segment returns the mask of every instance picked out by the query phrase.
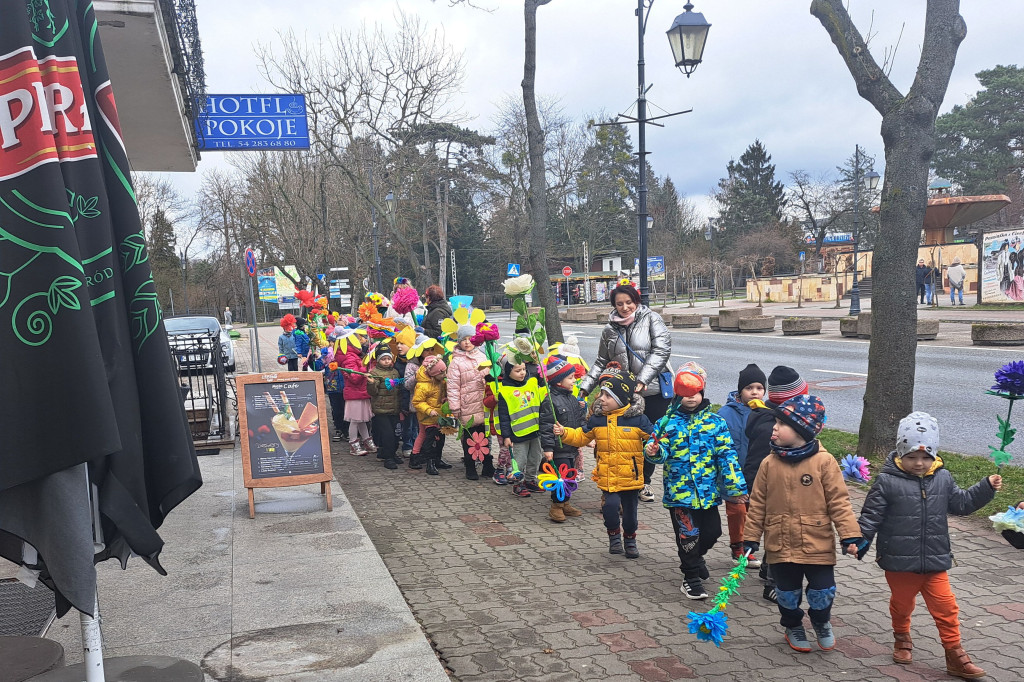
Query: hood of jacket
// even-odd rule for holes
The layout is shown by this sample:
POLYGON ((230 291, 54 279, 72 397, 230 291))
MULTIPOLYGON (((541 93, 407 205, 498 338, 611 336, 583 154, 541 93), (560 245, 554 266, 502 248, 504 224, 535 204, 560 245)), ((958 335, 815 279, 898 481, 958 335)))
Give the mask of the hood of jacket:
POLYGON ((936 456, 929 470, 923 476, 918 476, 906 471, 902 465, 901 459, 894 450, 887 457, 882 469, 882 473, 887 473, 913 479, 923 478, 935 475, 938 470, 944 468, 944 464, 940 456, 936 456))
MULTIPOLYGON (((620 415, 624 417, 635 417, 644 413, 645 407, 644 397, 639 394, 633 394, 629 405, 617 408, 607 414, 616 416, 620 415)), ((604 414, 601 409, 600 402, 595 399, 587 411, 587 416, 590 417, 604 414)))

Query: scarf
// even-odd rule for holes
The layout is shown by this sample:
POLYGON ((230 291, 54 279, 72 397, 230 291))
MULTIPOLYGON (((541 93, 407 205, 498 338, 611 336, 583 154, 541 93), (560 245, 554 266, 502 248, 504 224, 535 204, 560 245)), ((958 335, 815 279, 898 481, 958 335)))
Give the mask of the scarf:
POLYGON ((628 326, 633 323, 637 312, 639 311, 639 306, 627 317, 624 318, 620 316, 617 311, 613 311, 610 315, 609 320, 623 326, 628 326))
POLYGON ((771 448, 772 452, 782 460, 792 464, 794 464, 815 454, 819 451, 819 441, 815 439, 804 445, 792 448, 783 448, 772 443, 771 448))

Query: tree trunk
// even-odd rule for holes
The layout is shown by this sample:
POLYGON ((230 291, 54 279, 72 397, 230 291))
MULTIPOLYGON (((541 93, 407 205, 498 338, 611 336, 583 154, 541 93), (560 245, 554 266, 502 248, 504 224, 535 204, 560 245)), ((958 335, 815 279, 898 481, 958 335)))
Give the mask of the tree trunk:
MULTIPOLYGON (((540 306, 549 311, 557 311, 556 304, 549 277, 546 250, 547 205, 546 168, 544 160, 544 137, 537 108, 535 90, 536 60, 536 13, 539 6, 546 4, 551 0, 524 0, 525 30, 525 46, 524 77, 522 85, 527 127, 528 150, 530 163, 530 183, 528 200, 531 222, 529 230, 529 263, 536 285, 534 292, 540 306)), ((547 314, 546 319, 546 329, 549 343, 564 341, 558 314, 547 314)))
POLYGON ((925 35, 915 79, 906 96, 899 92, 873 58, 863 38, 852 22, 842 0, 813 0, 810 11, 821 22, 846 63, 860 95, 882 114, 881 132, 885 148, 886 166, 880 206, 880 229, 872 267, 872 333, 869 351, 868 376, 859 435, 859 454, 883 454, 891 449, 899 420, 912 411, 915 378, 917 309, 914 270, 927 200, 928 167, 936 146, 934 125, 966 27, 959 13, 959 0, 927 0, 925 35))
POLYGON ((422 238, 423 262, 422 268, 425 279, 423 287, 424 291, 430 284, 434 283, 430 263, 430 254, 429 249, 430 245, 427 228, 429 222, 424 217, 421 234, 422 238))

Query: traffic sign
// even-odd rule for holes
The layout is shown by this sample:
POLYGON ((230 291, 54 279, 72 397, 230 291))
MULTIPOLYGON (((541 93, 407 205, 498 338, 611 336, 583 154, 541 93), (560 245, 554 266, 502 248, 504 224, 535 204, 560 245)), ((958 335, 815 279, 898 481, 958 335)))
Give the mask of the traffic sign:
POLYGON ((516 263, 509 263, 507 267, 507 277, 516 277, 520 275, 520 264, 516 263))
POLYGON ((805 260, 805 251, 800 251, 799 254, 799 260, 802 262, 806 261, 805 260))
POLYGON ((251 248, 247 248, 245 252, 245 262, 248 274, 252 277, 255 276, 257 268, 255 254, 251 248))
POLYGON ((571 267, 569 266, 565 266, 562 270, 562 274, 564 277, 568 277, 572 275, 573 271, 571 267))

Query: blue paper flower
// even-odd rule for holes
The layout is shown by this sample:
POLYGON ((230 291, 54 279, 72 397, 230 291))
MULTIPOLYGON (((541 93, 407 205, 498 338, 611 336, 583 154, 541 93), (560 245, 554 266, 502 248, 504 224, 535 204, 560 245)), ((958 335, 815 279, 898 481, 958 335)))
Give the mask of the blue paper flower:
POLYGON ((716 646, 720 647, 728 631, 727 616, 722 612, 715 609, 707 613, 698 613, 692 611, 688 613, 689 619, 688 629, 691 634, 695 634, 698 640, 714 642, 716 646))
POLYGON ((996 383, 991 390, 1014 396, 1020 396, 1024 395, 1024 361, 1013 361, 1008 363, 995 372, 995 379, 996 383))
POLYGON ((995 530, 1000 531, 1009 530, 1017 532, 1024 532, 1024 509, 1019 509, 1011 506, 1006 511, 988 517, 993 523, 995 530))
POLYGON ((848 454, 840 460, 840 463, 844 479, 863 483, 867 483, 870 479, 869 468, 869 461, 864 457, 848 454))

